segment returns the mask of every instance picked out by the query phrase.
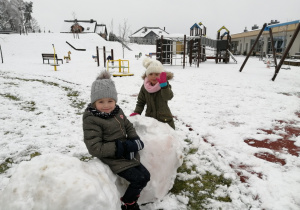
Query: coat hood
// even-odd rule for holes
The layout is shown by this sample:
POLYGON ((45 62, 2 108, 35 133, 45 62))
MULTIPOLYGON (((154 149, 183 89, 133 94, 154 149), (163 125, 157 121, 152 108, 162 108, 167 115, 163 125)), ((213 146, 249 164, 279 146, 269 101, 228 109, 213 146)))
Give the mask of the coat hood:
MULTIPOLYGON (((174 78, 174 74, 171 72, 166 72, 167 78, 167 80, 172 80, 174 78)), ((146 77, 146 71, 142 76, 143 81, 146 77)))

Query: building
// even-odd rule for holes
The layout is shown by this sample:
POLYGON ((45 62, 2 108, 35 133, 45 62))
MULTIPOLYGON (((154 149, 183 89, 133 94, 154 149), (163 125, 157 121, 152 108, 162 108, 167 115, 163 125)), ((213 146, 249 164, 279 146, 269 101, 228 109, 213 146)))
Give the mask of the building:
MULTIPOLYGON (((273 20, 266 26, 272 29, 274 45, 277 54, 282 54, 285 50, 291 39, 300 21, 299 20, 288 22, 281 23, 277 20, 273 20)), ((242 33, 232 34, 231 39, 232 43, 231 50, 234 54, 242 54, 244 55, 248 54, 256 40, 261 30, 257 25, 254 25, 249 32, 246 28, 242 33)), ((257 55, 260 54, 264 55, 268 54, 272 54, 272 50, 270 34, 268 30, 264 30, 260 38, 253 51, 253 55, 257 55)), ((293 55, 296 53, 300 52, 300 32, 296 38, 289 52, 289 55, 293 55)))
POLYGON ((143 27, 131 35, 129 36, 130 40, 130 43, 145 44, 151 45, 155 45, 156 43, 156 39, 159 37, 164 36, 170 34, 164 30, 158 27, 143 27))
POLYGON ((61 30, 61 33, 96 33, 106 40, 108 35, 106 25, 104 24, 97 24, 97 21, 93 20, 94 19, 88 20, 78 20, 74 19, 76 20, 65 20, 61 30))

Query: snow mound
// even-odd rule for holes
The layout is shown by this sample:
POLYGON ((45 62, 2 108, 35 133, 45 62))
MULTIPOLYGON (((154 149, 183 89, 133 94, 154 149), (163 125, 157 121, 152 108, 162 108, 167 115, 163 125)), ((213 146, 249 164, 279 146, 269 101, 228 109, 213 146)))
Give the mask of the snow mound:
MULTIPOLYGON (((88 162, 83 162, 76 158, 61 154, 55 154, 51 153, 42 155, 34 158, 30 161, 25 161, 19 164, 9 181, 8 185, 0 194, 1 209, 16 209, 21 210, 25 209, 54 210, 60 209, 69 210, 75 210, 90 209, 88 210, 105 209, 113 210, 121 208, 120 198, 126 190, 128 183, 123 179, 113 174, 107 165, 103 164, 100 160, 96 158, 88 162)), ((145 144, 144 150, 140 151, 141 161, 151 173, 151 180, 142 192, 139 203, 144 203, 153 201, 163 198, 173 186, 176 175, 177 168, 182 164, 183 157, 182 152, 182 147, 176 133, 169 125, 159 122, 156 119, 139 116, 129 118, 136 128, 138 134, 145 144)))
POLYGON ((119 194, 115 184, 116 176, 112 174, 111 170, 99 160, 93 160, 89 162, 83 162, 74 157, 70 157, 66 155, 56 154, 49 154, 36 157, 28 162, 23 162, 20 164, 11 178, 8 185, 0 195, 1 209, 16 209, 21 210, 30 209, 51 210, 64 209, 66 210, 85 209, 93 210, 100 209, 120 209, 120 201, 118 204, 119 194))
POLYGON ((179 136, 168 124, 160 122, 153 118, 137 115, 128 119, 133 123, 139 136, 144 143, 145 146, 144 149, 139 152, 141 157, 141 162, 149 171, 151 175, 151 178, 147 185, 142 192, 140 198, 138 202, 143 203, 151 202, 164 197, 172 187, 174 183, 176 176, 178 167, 182 165, 183 159, 183 148, 180 142, 179 136))

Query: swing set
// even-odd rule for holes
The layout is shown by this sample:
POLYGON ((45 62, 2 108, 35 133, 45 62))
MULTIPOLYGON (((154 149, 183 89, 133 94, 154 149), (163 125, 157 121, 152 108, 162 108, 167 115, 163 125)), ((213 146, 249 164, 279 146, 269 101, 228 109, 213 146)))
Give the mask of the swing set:
POLYGON ((290 50, 300 30, 300 21, 298 20, 296 21, 273 25, 268 25, 267 27, 267 23, 264 24, 255 41, 253 45, 243 63, 239 71, 242 72, 243 69, 246 64, 248 59, 255 47, 255 46, 259 40, 264 30, 265 31, 269 31, 269 35, 270 35, 272 49, 274 62, 275 66, 275 72, 271 80, 274 82, 280 70, 282 65, 290 50), (278 65, 277 62, 275 52, 276 52, 273 39, 272 28, 285 25, 289 25, 292 24, 298 24, 298 25, 283 55, 278 65))

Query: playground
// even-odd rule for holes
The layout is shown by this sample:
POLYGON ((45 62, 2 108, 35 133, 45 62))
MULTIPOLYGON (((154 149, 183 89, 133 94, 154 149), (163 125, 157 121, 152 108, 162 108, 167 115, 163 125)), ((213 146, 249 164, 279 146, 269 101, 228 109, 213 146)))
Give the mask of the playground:
POLYGON ((199 64, 208 60, 211 59, 218 63, 222 62, 228 64, 231 58, 236 64, 237 62, 234 56, 231 52, 231 40, 230 31, 223 25, 217 32, 217 39, 215 40, 206 37, 206 27, 201 23, 195 23, 190 29, 190 35, 178 36, 171 35, 165 36, 161 36, 160 39, 157 39, 156 46, 156 59, 160 61, 164 64, 175 65, 179 65, 185 67, 186 65, 199 67, 199 64), (221 32, 224 30, 226 31, 221 35, 221 32))
MULTIPOLYGON (((246 209, 250 206, 257 209, 297 209, 300 205, 298 201, 299 189, 299 135, 300 75, 298 66, 290 66, 290 70, 281 70, 274 82, 270 80, 274 74, 274 67, 268 69, 266 64, 257 57, 250 57, 243 71, 238 72, 246 56, 235 56, 238 65, 231 58, 227 64, 222 61, 217 63, 211 59, 200 63, 198 69, 195 63, 190 66, 187 55, 187 64, 184 70, 178 59, 179 65, 164 64, 165 69, 174 73, 174 79, 170 81, 174 95, 169 105, 175 120, 176 132, 184 147, 184 163, 176 175, 178 183, 182 182, 182 177, 191 179, 186 180, 188 187, 181 190, 186 193, 190 185, 197 186, 204 181, 206 175, 210 174, 224 182, 212 189, 202 189, 203 195, 218 195, 218 197, 209 197, 209 208, 246 209)), ((1 34, 1 47, 3 55, 3 63, 0 63, 0 81, 1 133, 0 164, 5 170, 0 176, 0 195, 8 185, 14 186, 12 176, 22 162, 35 163, 34 156, 59 154, 66 157, 65 167, 71 167, 74 159, 79 162, 85 168, 76 168, 80 180, 91 174, 95 166, 93 161, 88 161, 90 157, 82 140, 82 114, 90 99, 91 84, 101 70, 108 70, 104 66, 103 45, 108 52, 114 51, 114 66, 118 60, 129 60, 129 71, 135 76, 121 77, 113 77, 118 93, 118 103, 127 116, 133 111, 139 91, 143 83, 141 77, 144 72, 142 61, 149 53, 156 52, 156 46, 130 46, 132 51, 126 50, 123 58, 121 44, 106 42, 91 34, 83 35, 75 41, 71 34, 30 34, 26 36, 14 35, 6 36, 1 34), (41 53, 54 53, 53 45, 56 53, 61 60, 70 53, 71 60, 59 65, 55 72, 53 65, 43 64, 41 53), (96 45, 99 51, 99 66, 92 57, 96 55, 96 45), (66 41, 70 42, 76 49, 85 49, 85 51, 74 50, 66 41), (137 60, 135 56, 141 52, 143 56, 137 60), (17 46, 24 46, 16 51, 17 46)), ((142 210, 151 210, 160 205, 167 209, 169 205, 186 208, 189 201, 193 201, 193 195, 177 193, 174 189, 159 201, 141 207, 142 210)), ((156 124, 149 125, 147 118, 142 115, 131 120, 144 136, 151 128, 154 132, 156 124)), ((80 197, 75 196, 65 201, 70 204, 78 201, 90 191, 83 190, 80 197)), ((109 197, 118 197, 118 190, 107 184, 109 197)), ((153 132, 151 138, 156 138, 163 133, 169 133, 169 128, 159 125, 163 132, 157 133, 153 132)), ((96 167, 100 174, 107 174, 106 167, 96 167)), ((25 170, 18 173, 23 174, 34 172, 39 174, 41 170, 25 170)), ((27 191, 22 185, 18 185, 18 191, 27 191)), ((119 72, 119 68, 109 69, 110 73, 119 72)), ((62 186, 72 189, 71 181, 62 186)), ((48 197, 56 197, 49 190, 48 197)), ((59 163, 52 159, 48 163, 59 163)), ((52 169, 54 175, 60 171, 52 169)), ((79 189, 84 189, 84 185, 79 185, 79 189)), ((128 66, 126 61, 121 66, 128 66)), ((162 147, 169 145, 158 145, 162 147)))

